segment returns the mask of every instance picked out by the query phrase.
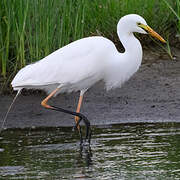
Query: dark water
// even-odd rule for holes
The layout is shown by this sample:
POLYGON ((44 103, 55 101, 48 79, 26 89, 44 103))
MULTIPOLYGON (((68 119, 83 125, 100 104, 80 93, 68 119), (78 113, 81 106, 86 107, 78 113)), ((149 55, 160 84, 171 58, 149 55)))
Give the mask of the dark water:
POLYGON ((176 123, 166 123, 164 124, 133 124, 117 125, 101 127, 93 127, 93 132, 91 148, 85 147, 81 152, 79 145, 79 138, 76 132, 72 132, 72 128, 59 128, 37 129, 31 129, 19 130, 17 129, 7 130, 1 133, 0 138, 0 179, 169 179, 180 179, 180 124, 176 123))

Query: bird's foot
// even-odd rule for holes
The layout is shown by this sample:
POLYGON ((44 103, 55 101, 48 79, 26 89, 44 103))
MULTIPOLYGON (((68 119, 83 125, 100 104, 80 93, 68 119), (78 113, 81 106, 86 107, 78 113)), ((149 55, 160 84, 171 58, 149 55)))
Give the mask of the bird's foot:
POLYGON ((50 106, 51 108, 49 109, 62 112, 73 115, 74 116, 78 116, 79 118, 79 119, 76 124, 76 128, 78 129, 80 136, 80 144, 84 143, 83 142, 82 134, 79 124, 81 121, 82 120, 84 121, 86 128, 85 140, 87 140, 87 138, 90 145, 91 134, 90 123, 86 116, 83 115, 83 114, 75 112, 61 108, 60 107, 50 106))
POLYGON ((80 139, 80 143, 81 145, 88 144, 90 145, 91 137, 91 130, 90 123, 86 116, 85 116, 81 114, 80 115, 81 117, 77 122, 75 127, 79 130, 80 139), (80 127, 79 124, 82 119, 84 122, 86 127, 86 131, 84 143, 83 140, 82 136, 81 127, 80 129, 77 127, 80 127))

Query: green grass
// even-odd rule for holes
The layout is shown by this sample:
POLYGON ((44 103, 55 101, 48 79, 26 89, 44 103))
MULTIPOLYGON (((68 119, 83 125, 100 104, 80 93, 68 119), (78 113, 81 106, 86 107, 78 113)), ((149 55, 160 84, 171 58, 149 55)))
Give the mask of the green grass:
POLYGON ((177 20, 176 24, 177 26, 178 32, 180 35, 180 0, 175 0, 173 3, 166 0, 163 0, 172 13, 176 16, 177 20))
POLYGON ((12 79, 16 72, 27 64, 34 62, 46 56, 55 50, 73 41, 86 36, 95 35, 103 35, 117 42, 118 40, 116 33, 116 26, 118 21, 123 15, 131 13, 136 13, 144 17, 150 26, 158 32, 166 37, 171 35, 171 28, 172 26, 176 27, 176 31, 180 33, 180 23, 179 19, 180 13, 180 1, 178 0, 173 1, 169 0, 133 0, 129 1, 119 0, 1 0, 0 3, 0 75, 1 73, 0 83, 3 84, 1 88, 7 87, 9 83, 12 79))

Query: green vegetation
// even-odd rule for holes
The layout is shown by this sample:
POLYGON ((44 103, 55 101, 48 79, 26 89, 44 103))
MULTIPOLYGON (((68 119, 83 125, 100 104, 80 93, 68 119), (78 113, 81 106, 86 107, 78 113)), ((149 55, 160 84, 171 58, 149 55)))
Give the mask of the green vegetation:
POLYGON ((147 20, 148 24, 165 37, 165 38, 171 35, 171 28, 172 26, 176 28, 176 32, 180 31, 180 0, 170 1, 172 0, 125 0, 127 1, 121 0, 1 0, 0 4, 0 81, 2 88, 7 86, 18 70, 28 64, 37 61, 57 49, 79 38, 91 35, 103 35, 117 42, 116 27, 117 23, 121 16, 131 13, 136 13, 143 16, 147 20))
POLYGON ((175 9, 173 9, 174 5, 167 1, 168 0, 163 0, 166 4, 167 6, 170 10, 177 18, 177 23, 176 24, 179 32, 180 34, 180 0, 176 0, 175 2, 172 2, 175 3, 175 9))

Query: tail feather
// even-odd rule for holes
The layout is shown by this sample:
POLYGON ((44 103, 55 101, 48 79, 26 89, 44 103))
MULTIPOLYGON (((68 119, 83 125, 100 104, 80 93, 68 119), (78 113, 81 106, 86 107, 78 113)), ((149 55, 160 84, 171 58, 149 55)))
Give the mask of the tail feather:
POLYGON ((8 115, 15 101, 20 93, 22 89, 23 88, 19 89, 11 104, 8 109, 8 111, 7 111, 2 123, 0 130, 0 133, 2 131, 5 123, 8 115))

